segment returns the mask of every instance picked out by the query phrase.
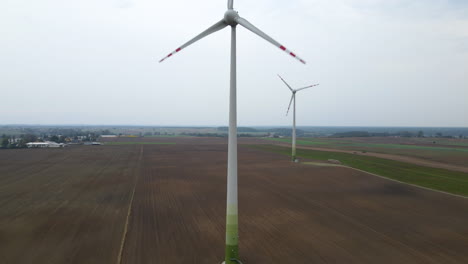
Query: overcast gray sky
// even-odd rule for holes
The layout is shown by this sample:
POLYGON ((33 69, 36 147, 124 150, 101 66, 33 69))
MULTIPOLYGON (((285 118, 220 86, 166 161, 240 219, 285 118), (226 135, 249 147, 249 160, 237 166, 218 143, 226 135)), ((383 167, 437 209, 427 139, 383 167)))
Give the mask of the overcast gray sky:
MULTIPOLYGON (((226 1, 222 0, 134 0, 40 0, 3 0, 0 12, 0 124, 118 124, 141 125, 222 125, 228 124, 230 30, 227 28, 203 39, 162 63, 157 62, 174 49, 221 19, 226 9, 226 1)), ((316 83, 320 86, 297 93, 298 125, 323 126, 468 126, 468 1, 462 0, 259 0, 255 1, 235 0, 234 5, 239 14, 307 61, 305 66, 291 58, 269 43, 238 25, 238 125, 290 125, 292 116, 284 116, 291 94, 275 74, 281 74, 294 88, 316 83)))

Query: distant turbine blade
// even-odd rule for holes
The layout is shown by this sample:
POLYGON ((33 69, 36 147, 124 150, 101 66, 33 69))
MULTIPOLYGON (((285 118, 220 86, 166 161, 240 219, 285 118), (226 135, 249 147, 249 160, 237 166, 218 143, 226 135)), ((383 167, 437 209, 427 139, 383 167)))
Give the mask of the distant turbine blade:
POLYGON ((233 9, 233 0, 228 0, 228 9, 233 9))
POLYGON ((301 88, 295 90, 298 91, 309 88, 314 87, 319 85, 320 84, 316 84, 308 86, 301 88))
POLYGON ((212 26, 195 37, 181 46, 171 53, 159 61, 160 62, 161 62, 168 58, 177 53, 188 46, 205 37, 213 33, 222 29, 227 26, 223 19, 212 26))
POLYGON ((301 62, 301 63, 306 64, 306 63, 303 59, 299 58, 296 54, 291 51, 287 49, 281 44, 273 39, 257 28, 248 21, 245 19, 241 17, 236 17, 236 22, 244 27, 254 33, 276 46, 301 62))
POLYGON ((286 85, 293 93, 293 90, 287 82, 278 74, 278 76, 286 85))
POLYGON ((292 94, 290 102, 288 108, 286 115, 287 116, 291 106, 293 99, 295 95, 293 94, 292 94))

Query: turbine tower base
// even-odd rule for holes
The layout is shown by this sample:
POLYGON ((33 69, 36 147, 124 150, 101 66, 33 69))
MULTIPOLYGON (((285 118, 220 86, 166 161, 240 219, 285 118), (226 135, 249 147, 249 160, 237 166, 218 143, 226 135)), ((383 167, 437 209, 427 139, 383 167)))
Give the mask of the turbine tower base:
MULTIPOLYGON (((239 260, 235 259, 231 259, 232 262, 235 262, 241 264, 243 263, 239 260)), ((222 264, 225 264, 225 261, 223 261, 222 264)))

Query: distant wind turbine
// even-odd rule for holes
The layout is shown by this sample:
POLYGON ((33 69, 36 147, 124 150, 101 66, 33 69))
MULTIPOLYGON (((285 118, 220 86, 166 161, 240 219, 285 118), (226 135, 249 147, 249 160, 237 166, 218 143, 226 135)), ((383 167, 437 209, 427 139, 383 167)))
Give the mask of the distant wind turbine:
POLYGON ((278 74, 278 76, 285 84, 290 90, 292 93, 291 99, 288 108, 286 115, 288 114, 290 108, 292 103, 294 102, 293 107, 293 120, 292 141, 292 161, 296 161, 296 92, 319 85, 319 84, 310 85, 308 86, 297 89, 292 89, 290 85, 278 74))
POLYGON ((212 26, 184 44, 159 61, 161 62, 179 52, 190 45, 203 38, 228 26, 231 26, 231 48, 230 93, 229 118, 228 156, 227 188, 226 229, 226 241, 225 264, 239 263, 238 244, 238 206, 237 173, 237 110, 236 87, 236 26, 239 24, 282 50, 298 60, 304 64, 306 63, 294 53, 278 42, 273 39, 257 28, 248 21, 238 15, 238 12, 233 9, 233 0, 228 0, 227 5, 228 9, 224 14, 224 18, 219 21, 212 26))

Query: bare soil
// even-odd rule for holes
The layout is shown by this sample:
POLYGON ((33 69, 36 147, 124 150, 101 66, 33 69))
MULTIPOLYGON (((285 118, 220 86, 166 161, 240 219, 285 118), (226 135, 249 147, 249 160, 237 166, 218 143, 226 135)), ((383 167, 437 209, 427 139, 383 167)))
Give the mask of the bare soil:
MULTIPOLYGON (((346 168, 314 166, 291 163, 288 157, 246 148, 241 144, 258 142, 254 139, 241 139, 239 150, 239 177, 240 253, 243 263, 465 263, 468 259, 468 228, 466 224, 468 217, 468 200, 390 181, 346 168)), ((123 258, 123 263, 218 263, 222 259, 224 246, 226 147, 221 140, 202 139, 195 145, 188 144, 145 149, 144 172, 138 185, 123 258)))
POLYGON ((116 263, 131 192, 132 183, 138 174, 141 147, 137 146, 114 147, 109 148, 90 146, 77 146, 63 149, 25 149, 0 151, 0 264, 35 263, 116 263))
MULTIPOLYGON (((220 263, 224 256, 227 138, 154 138, 159 142, 174 142, 176 145, 137 145, 72 147, 61 150, 26 150, 0 151, 0 263, 116 263, 121 255, 121 263, 220 263), (130 205, 131 212, 127 223, 127 213, 130 205), (130 204, 133 188, 136 192, 130 204), (123 236, 126 225, 127 233, 123 236)), ((240 253, 243 263, 468 263, 468 199, 448 195, 390 181, 344 167, 318 166, 292 163, 287 156, 247 148, 243 144, 259 143, 258 139, 241 139, 239 147, 239 205, 240 253)), ((131 140, 143 142, 148 138, 131 140)))

